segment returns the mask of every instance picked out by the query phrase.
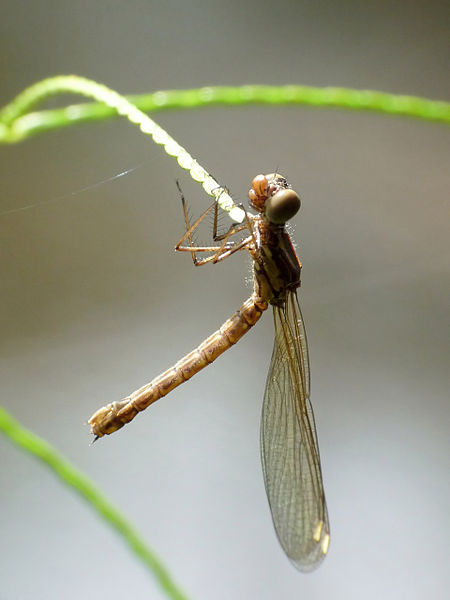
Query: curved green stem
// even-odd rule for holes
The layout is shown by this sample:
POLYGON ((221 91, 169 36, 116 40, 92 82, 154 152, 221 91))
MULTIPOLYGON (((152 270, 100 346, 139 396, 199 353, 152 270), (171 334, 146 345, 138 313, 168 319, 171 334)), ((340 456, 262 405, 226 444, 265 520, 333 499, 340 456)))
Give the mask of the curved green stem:
MULTIPOLYGON (((248 85, 238 87, 224 86, 185 90, 158 91, 150 94, 127 96, 127 100, 144 112, 175 109, 191 109, 219 105, 302 105, 325 108, 337 108, 362 111, 363 110, 446 123, 450 123, 450 103, 412 96, 398 95, 377 91, 352 89, 337 87, 318 87, 294 85, 279 86, 248 85)), ((14 143, 41 132, 82 122, 102 120, 117 115, 117 109, 106 104, 92 103, 72 105, 65 108, 29 113, 35 106, 52 95, 68 92, 84 94, 78 86, 73 86, 74 82, 84 80, 75 76, 60 76, 44 80, 28 88, 18 96, 0 112, 0 143, 14 143)))
POLYGON ((401 96, 375 91, 353 90, 345 88, 320 88, 305 86, 270 86, 250 85, 238 87, 212 87, 190 90, 159 91, 151 95, 126 97, 103 85, 91 80, 73 75, 49 78, 30 86, 0 111, 0 143, 15 143, 41 131, 57 128, 82 121, 102 119, 114 115, 124 116, 131 122, 138 125, 143 133, 150 134, 156 144, 163 146, 166 153, 177 159, 179 165, 188 171, 193 179, 201 184, 207 194, 214 197, 218 204, 235 222, 243 222, 245 212, 236 205, 226 189, 222 186, 182 147, 163 129, 144 112, 173 108, 194 108, 202 106, 221 105, 265 104, 276 105, 301 104, 319 107, 337 107, 356 110, 367 110, 450 123, 450 103, 409 96, 401 96), (62 93, 80 94, 97 100, 97 104, 72 105, 65 108, 50 111, 30 112, 37 104, 54 95, 62 93))
MULTIPOLYGON (((258 104, 281 105, 305 105, 319 107, 363 110, 416 118, 450 124, 450 103, 409 96, 402 96, 374 91, 331 87, 325 88, 292 85, 284 86, 270 86, 250 85, 239 87, 211 87, 189 90, 162 91, 146 95, 125 97, 101 84, 76 76, 60 76, 44 80, 28 88, 0 111, 0 143, 13 143, 24 140, 40 132, 63 127, 72 124, 109 118, 116 115, 124 116, 144 133, 151 135, 155 143, 162 146, 167 153, 177 159, 179 165, 188 171, 193 179, 201 183, 205 191, 216 199, 220 207, 236 221, 242 221, 246 213, 236 206, 226 190, 182 147, 149 117, 142 112, 172 109, 188 109, 217 105, 251 105, 258 104), (31 112, 37 105, 49 97, 60 93, 76 93, 94 99, 98 102, 74 105, 61 109, 31 112)), ((46 442, 25 429, 4 410, 0 408, 0 429, 15 443, 47 464, 62 481, 73 488, 90 503, 93 508, 120 533, 129 546, 153 573, 170 598, 181 600, 185 599, 152 551, 146 546, 132 526, 103 496, 87 478, 73 467, 46 442)))
MULTIPOLYGON (((39 117, 39 113, 26 113, 36 104, 53 95, 60 93, 72 93, 86 96, 94 99, 110 108, 114 113, 126 118, 134 125, 138 125, 142 133, 150 135, 156 144, 162 146, 168 155, 174 157, 182 168, 188 171, 190 175, 195 181, 200 183, 207 194, 213 197, 222 210, 226 211, 232 219, 238 222, 242 222, 246 213, 236 205, 226 189, 217 182, 200 164, 161 127, 153 120, 122 95, 104 85, 82 77, 72 75, 70 76, 60 76, 44 80, 28 88, 0 112, 0 122, 4 128, 0 130, 0 136, 10 142, 26 138, 39 117)), ((68 107, 65 112, 70 116, 77 112, 76 107, 68 107)))
POLYGON ((48 443, 23 427, 4 409, 0 406, 0 430, 14 443, 46 464, 63 483, 72 488, 87 501, 90 506, 121 535, 125 542, 151 572, 170 599, 177 600, 186 600, 186 597, 175 584, 168 572, 154 552, 144 542, 134 528, 112 503, 110 503, 88 478, 73 466, 48 443))

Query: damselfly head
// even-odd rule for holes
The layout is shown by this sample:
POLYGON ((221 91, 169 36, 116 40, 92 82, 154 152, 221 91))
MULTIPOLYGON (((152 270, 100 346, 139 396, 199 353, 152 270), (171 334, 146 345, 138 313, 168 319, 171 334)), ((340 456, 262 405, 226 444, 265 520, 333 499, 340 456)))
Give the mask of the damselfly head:
POLYGON ((265 204, 265 215, 270 222, 279 225, 283 225, 295 215, 300 208, 301 203, 300 198, 294 190, 282 188, 271 196, 268 197, 265 204))
POLYGON ((275 224, 282 225, 294 216, 298 212, 301 203, 298 194, 291 187, 283 176, 277 173, 272 173, 265 175, 259 175, 254 178, 252 182, 252 187, 249 192, 250 203, 253 208, 259 212, 263 213, 270 222, 275 224))

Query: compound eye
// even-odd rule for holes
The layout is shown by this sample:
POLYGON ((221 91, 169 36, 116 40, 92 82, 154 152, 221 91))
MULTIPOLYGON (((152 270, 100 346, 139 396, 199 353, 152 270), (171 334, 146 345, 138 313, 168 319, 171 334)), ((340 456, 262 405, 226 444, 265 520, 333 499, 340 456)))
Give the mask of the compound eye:
POLYGON ((265 214, 268 220, 272 223, 281 225, 284 224, 296 214, 300 208, 301 203, 300 198, 294 190, 290 189, 281 189, 272 196, 267 199, 265 205, 265 214))
POLYGON ((260 197, 265 196, 268 183, 267 177, 261 174, 260 174, 253 179, 252 184, 252 188, 256 193, 256 195, 260 197))

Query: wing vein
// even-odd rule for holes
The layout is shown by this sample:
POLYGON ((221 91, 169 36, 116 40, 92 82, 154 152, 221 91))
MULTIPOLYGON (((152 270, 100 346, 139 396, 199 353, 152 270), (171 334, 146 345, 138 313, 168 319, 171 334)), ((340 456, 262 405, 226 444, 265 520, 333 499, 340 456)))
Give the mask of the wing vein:
POLYGON ((327 550, 329 535, 329 523, 323 487, 316 429, 310 400, 309 363, 306 335, 299 305, 295 292, 290 292, 284 307, 274 307, 275 340, 271 363, 268 374, 261 421, 261 452, 265 484, 275 529, 280 543, 291 560, 300 570, 310 571, 319 565, 327 550))

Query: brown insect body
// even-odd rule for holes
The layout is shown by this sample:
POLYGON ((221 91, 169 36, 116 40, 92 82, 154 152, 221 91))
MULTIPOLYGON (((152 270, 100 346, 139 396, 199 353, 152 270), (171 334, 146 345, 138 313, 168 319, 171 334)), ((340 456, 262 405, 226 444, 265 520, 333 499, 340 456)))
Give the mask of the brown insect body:
POLYGON ((254 274, 254 292, 236 313, 194 350, 182 358, 172 367, 122 400, 114 402, 100 409, 90 418, 89 423, 95 436, 100 437, 113 433, 132 420, 136 415, 186 381, 209 364, 238 341, 258 320, 269 304, 281 306, 285 303, 287 290, 295 290, 300 284, 300 263, 284 225, 271 223, 263 213, 268 195, 262 192, 272 185, 272 194, 287 187, 287 181, 279 175, 279 184, 269 183, 268 176, 256 176, 253 183, 257 188, 257 197, 253 186, 249 193, 250 198, 255 197, 255 201, 250 203, 261 213, 255 216, 248 215, 251 234, 247 249, 253 258, 254 274))
POLYGON ((329 522, 323 487, 318 443, 311 403, 308 349, 305 330, 296 292, 300 284, 301 265, 284 224, 300 209, 300 199, 281 175, 273 173, 255 177, 249 194, 250 202, 258 215, 246 214, 245 225, 235 225, 223 236, 217 235, 217 204, 215 208, 213 237, 219 246, 193 246, 192 232, 211 209, 207 210, 191 227, 183 197, 186 231, 175 250, 190 252, 195 265, 219 262, 237 251, 248 250, 253 260, 254 290, 249 299, 214 333, 172 367, 120 402, 114 402, 98 410, 89 420, 94 434, 99 437, 113 433, 130 421, 140 412, 200 371, 238 341, 258 320, 271 303, 274 309, 275 342, 266 384, 261 423, 261 454, 265 485, 274 525, 280 543, 293 564, 302 571, 311 571, 319 565, 328 551, 329 541, 329 522), (231 243, 230 238, 246 229, 248 234, 243 240, 231 243), (210 253, 206 258, 196 258, 199 253, 210 253))

